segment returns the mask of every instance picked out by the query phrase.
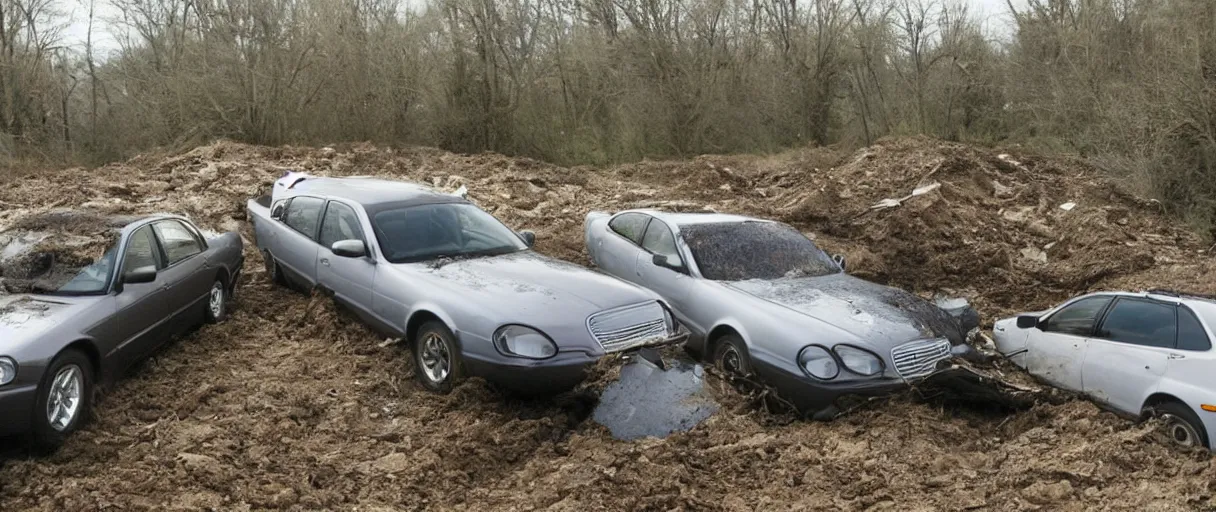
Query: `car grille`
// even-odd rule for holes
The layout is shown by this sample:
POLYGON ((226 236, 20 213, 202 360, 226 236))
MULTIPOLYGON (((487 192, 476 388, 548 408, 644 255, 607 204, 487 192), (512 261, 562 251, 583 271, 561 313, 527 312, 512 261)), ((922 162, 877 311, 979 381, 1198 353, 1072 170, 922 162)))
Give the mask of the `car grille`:
POLYGON ((664 308, 658 302, 653 301, 645 303, 607 310, 592 315, 587 322, 589 331, 606 352, 617 352, 643 345, 666 337, 668 333, 664 308))
POLYGON ((910 342, 896 347, 892 351, 892 358, 897 372, 905 379, 910 379, 927 376, 935 371, 938 362, 950 357, 950 342, 945 339, 933 339, 910 342))

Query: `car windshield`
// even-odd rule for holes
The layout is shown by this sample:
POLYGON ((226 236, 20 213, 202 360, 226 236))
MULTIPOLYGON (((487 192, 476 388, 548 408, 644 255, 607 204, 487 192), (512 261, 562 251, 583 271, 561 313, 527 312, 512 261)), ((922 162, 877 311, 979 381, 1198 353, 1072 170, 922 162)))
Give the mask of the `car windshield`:
POLYGON ((752 279, 771 279, 820 276, 838 273, 842 270, 832 259, 809 239, 793 228, 782 223, 749 221, 743 222, 693 224, 681 226, 681 232, 703 277, 707 279, 722 281, 738 281, 752 279))
POLYGON ((407 263, 433 260, 441 258, 463 258, 504 254, 525 250, 527 246, 518 235, 491 215, 473 205, 465 203, 449 203, 421 205, 386 209, 373 214, 372 222, 380 247, 388 261, 395 263, 407 263))
POLYGON ((81 254, 58 247, 51 248, 35 247, 15 257, 5 259, 0 270, 3 280, 3 291, 10 293, 40 293, 66 295, 84 295, 102 293, 107 289, 115 262, 115 250, 111 245, 101 256, 94 259, 84 259, 81 254))

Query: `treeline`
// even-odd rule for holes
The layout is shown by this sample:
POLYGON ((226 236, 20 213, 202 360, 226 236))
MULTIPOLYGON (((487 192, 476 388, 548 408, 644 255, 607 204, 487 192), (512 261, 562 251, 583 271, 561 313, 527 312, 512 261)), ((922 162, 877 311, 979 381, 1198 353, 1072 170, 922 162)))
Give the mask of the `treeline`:
POLYGON ((864 144, 887 135, 926 134, 950 140, 1017 143, 1092 157, 1201 223, 1216 220, 1216 2, 1209 0, 1030 0, 1009 6, 1006 18, 1015 23, 1010 40, 987 37, 982 21, 959 2, 928 0, 428 0, 424 8, 407 10, 399 0, 107 0, 122 14, 116 20, 90 16, 91 33, 117 34, 121 49, 102 56, 91 41, 66 47, 52 0, 0 0, 0 158, 36 157, 96 162, 120 158, 150 147, 188 145, 219 136, 261 144, 334 142, 348 140, 435 145, 457 151, 491 150, 565 163, 601 163, 704 153, 771 151, 811 143, 864 144))

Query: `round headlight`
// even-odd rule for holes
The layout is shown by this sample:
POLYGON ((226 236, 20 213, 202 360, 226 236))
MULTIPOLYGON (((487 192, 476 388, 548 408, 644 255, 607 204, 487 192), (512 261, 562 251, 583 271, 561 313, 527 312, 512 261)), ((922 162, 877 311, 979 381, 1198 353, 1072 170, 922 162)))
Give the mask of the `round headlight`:
POLYGON ((863 376, 872 376, 877 375, 883 371, 883 363, 879 357, 872 353, 866 350, 846 345, 837 345, 833 349, 846 369, 863 376))
POLYGON ((494 335, 494 342, 499 351, 506 355, 535 359, 544 359, 554 356, 557 352, 557 348, 554 342, 538 330, 520 325, 508 325, 500 328, 494 335))
POLYGON ((799 366, 810 376, 823 380, 830 380, 838 376, 840 371, 839 365, 834 357, 826 348, 816 345, 806 346, 799 354, 798 359, 799 366))
POLYGON ((5 357, 0 357, 0 387, 15 381, 17 368, 16 363, 13 359, 5 357))

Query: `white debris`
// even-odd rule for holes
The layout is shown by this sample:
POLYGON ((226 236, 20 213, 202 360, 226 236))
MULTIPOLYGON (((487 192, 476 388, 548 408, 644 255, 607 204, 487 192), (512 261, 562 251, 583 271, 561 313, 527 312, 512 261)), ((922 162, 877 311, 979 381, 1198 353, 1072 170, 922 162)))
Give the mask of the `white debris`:
POLYGON ((898 199, 884 199, 876 203, 870 207, 871 211, 900 206, 902 202, 917 196, 923 195, 940 188, 941 184, 938 182, 934 182, 927 185, 920 186, 913 190, 911 194, 898 199))
POLYGON ((1060 205, 1060 209, 1064 210, 1065 211, 1070 211, 1074 209, 1077 205, 1073 202, 1067 202, 1065 203, 1060 205))
POLYGON ((1047 261, 1047 256, 1046 252, 1035 247, 1025 247, 1019 251, 1023 258, 1031 261, 1045 264, 1047 261))

